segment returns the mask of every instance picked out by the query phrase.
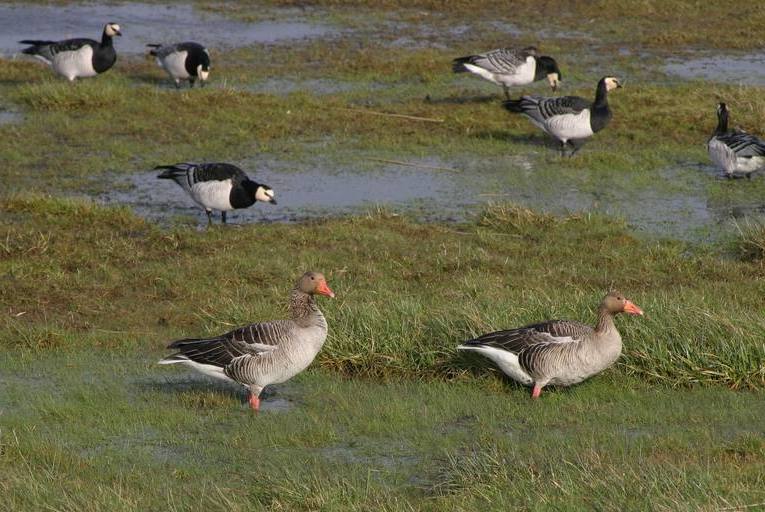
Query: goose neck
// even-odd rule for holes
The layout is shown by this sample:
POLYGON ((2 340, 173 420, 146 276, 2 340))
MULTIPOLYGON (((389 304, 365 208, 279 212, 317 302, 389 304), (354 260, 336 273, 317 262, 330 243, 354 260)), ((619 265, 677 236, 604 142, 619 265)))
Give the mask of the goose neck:
POLYGON ((718 124, 715 133, 719 135, 724 134, 728 131, 728 115, 726 111, 721 111, 718 115, 718 124))
POLYGON ((598 334, 604 334, 616 329, 615 328, 614 319, 614 315, 604 307, 600 307, 598 311, 597 323, 594 330, 598 334))
POLYGON ((598 84, 596 91, 596 94, 594 104, 595 107, 608 107, 607 95, 608 96, 607 86, 605 80, 601 80, 598 84))
POLYGON ((289 305, 291 318, 296 321, 304 320, 308 319, 317 314, 320 314, 318 307, 312 295, 306 293, 298 289, 293 289, 290 295, 289 305))
POLYGON ((102 47, 107 47, 112 46, 113 38, 107 34, 107 32, 105 28, 104 31, 102 35, 101 44, 102 47))

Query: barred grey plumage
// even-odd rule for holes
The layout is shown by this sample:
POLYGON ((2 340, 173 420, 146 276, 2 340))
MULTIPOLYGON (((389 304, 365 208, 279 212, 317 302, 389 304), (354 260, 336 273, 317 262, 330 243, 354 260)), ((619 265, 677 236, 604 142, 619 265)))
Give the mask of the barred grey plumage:
POLYGON ((556 90, 562 77, 556 61, 552 58, 547 56, 537 56, 537 49, 533 46, 518 50, 507 48, 502 48, 479 54, 453 59, 452 68, 455 73, 469 72, 502 86, 509 100, 509 86, 526 85, 542 79, 547 78, 552 90, 556 90))
POLYGON ((579 322, 554 320, 509 330, 493 332, 465 342, 458 349, 478 352, 492 360, 509 376, 522 384, 534 386, 532 397, 537 398, 546 384, 569 386, 600 372, 614 363, 621 353, 621 337, 613 321, 614 315, 623 312, 642 315, 642 310, 618 292, 613 291, 606 295, 598 310, 598 319, 595 329, 579 322))
POLYGON ((250 404, 253 409, 259 409, 259 395, 263 388, 270 384, 284 382, 303 370, 311 363, 323 345, 327 335, 328 327, 326 320, 315 301, 314 293, 334 297, 334 293, 328 287, 324 276, 317 272, 307 272, 300 278, 290 294, 290 319, 251 324, 213 338, 183 339, 171 343, 168 348, 178 349, 176 353, 161 360, 160 364, 182 363, 210 376, 234 381, 248 387, 251 393, 250 404))
POLYGON ((728 130, 729 109, 725 103, 719 103, 717 108, 718 124, 715 131, 708 141, 707 147, 710 158, 716 166, 724 172, 726 177, 737 177, 743 175, 750 179, 752 173, 760 170, 765 169, 765 141, 755 136, 740 130, 728 130))
POLYGON ((607 126, 612 116, 607 97, 610 90, 621 87, 620 81, 615 77, 606 76, 599 81, 596 87, 596 94, 593 102, 581 97, 575 96, 556 97, 524 96, 517 100, 507 100, 503 105, 510 112, 523 114, 535 125, 558 140, 561 145, 561 151, 564 155, 568 144, 573 148, 570 156, 580 149, 584 141, 607 126))

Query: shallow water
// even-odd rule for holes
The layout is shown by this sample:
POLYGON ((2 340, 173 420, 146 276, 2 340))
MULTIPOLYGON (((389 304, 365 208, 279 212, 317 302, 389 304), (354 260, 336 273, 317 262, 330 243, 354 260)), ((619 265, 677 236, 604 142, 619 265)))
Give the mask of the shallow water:
POLYGON ((0 4, 0 56, 8 56, 19 53, 24 46, 17 42, 24 39, 40 39, 59 40, 77 37, 100 39, 104 24, 109 21, 120 23, 124 37, 115 38, 115 46, 118 53, 145 53, 147 43, 177 42, 193 40, 202 43, 209 48, 246 46, 257 43, 271 43, 288 40, 329 36, 339 33, 330 26, 292 19, 251 23, 236 21, 186 5, 177 4, 171 5, 135 3, 112 5, 79 3, 63 5, 38 5, 0 4))
MULTIPOLYGON (((380 163, 360 172, 354 167, 361 166, 370 167, 370 162, 335 164, 317 161, 316 165, 266 159, 241 165, 254 180, 271 186, 276 192, 277 205, 258 203, 251 208, 230 212, 228 221, 235 223, 295 221, 325 216, 360 213, 378 205, 384 205, 394 210, 419 211, 429 218, 447 220, 464 217, 465 208, 480 201, 475 193, 467 194, 460 173, 380 163)), ((155 170, 114 178, 117 189, 108 192, 99 198, 106 203, 129 205, 142 216, 160 221, 174 215, 195 215, 201 224, 207 220, 203 212, 173 181, 157 179, 155 170)), ((432 159, 426 161, 409 160, 424 165, 438 165, 439 161, 432 159)))
POLYGON ((667 73, 688 79, 708 80, 730 84, 761 85, 765 84, 765 53, 753 53, 738 55, 709 55, 692 58, 672 59, 663 67, 667 73))
POLYGON ((19 123, 23 121, 24 117, 20 112, 3 110, 0 110, 0 125, 19 123))

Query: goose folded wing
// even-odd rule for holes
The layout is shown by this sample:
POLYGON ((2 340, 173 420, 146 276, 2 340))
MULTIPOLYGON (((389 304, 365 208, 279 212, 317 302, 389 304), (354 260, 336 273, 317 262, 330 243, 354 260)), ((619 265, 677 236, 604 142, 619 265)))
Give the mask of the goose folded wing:
POLYGON ((563 97, 555 97, 539 99, 534 106, 539 112, 543 119, 548 119, 555 116, 570 114, 578 114, 586 109, 591 108, 592 103, 584 98, 573 96, 565 96, 563 97))
POLYGON ((469 63, 477 66, 493 73, 513 73, 520 65, 525 64, 526 54, 508 49, 499 49, 471 57, 469 63))
POLYGON ((57 42, 51 45, 51 50, 55 53, 70 51, 76 51, 82 48, 87 45, 95 47, 101 44, 94 40, 86 38, 78 38, 76 39, 71 39, 57 42))
POLYGON ((218 337, 199 339, 183 339, 171 343, 168 348, 177 349, 178 353, 197 363, 224 367, 228 365, 235 359, 244 356, 256 356, 272 352, 283 341, 289 336, 289 324, 284 321, 276 321, 253 324, 239 328, 218 337))
POLYGON ((210 163, 199 165, 197 171, 197 181, 224 181, 230 179, 236 180, 239 179, 246 179, 245 173, 240 169, 233 165, 225 163, 210 163))
POLYGON ((753 135, 743 131, 736 131, 725 135, 719 136, 718 139, 732 149, 738 157, 754 157, 765 156, 765 141, 753 135))
POLYGON ((484 346, 497 348, 518 354, 532 347, 540 347, 553 344, 576 343, 592 329, 587 326, 573 322, 559 321, 551 321, 509 330, 499 331, 487 334, 463 343, 468 346, 484 346))

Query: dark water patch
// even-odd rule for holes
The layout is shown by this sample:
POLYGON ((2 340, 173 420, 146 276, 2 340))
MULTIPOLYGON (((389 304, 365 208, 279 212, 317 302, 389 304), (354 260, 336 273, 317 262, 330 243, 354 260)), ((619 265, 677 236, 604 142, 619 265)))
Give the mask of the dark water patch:
POLYGON ((664 70, 668 73, 686 79, 703 80, 721 82, 728 84, 761 85, 765 84, 765 53, 752 53, 737 55, 709 55, 669 60, 664 66, 664 70))
POLYGON ((24 119, 24 115, 19 112, 6 110, 0 110, 0 125, 13 124, 21 123, 24 119))
POLYGON ((167 5, 140 3, 125 3, 114 5, 105 5, 94 3, 75 3, 60 5, 38 5, 0 4, 0 55, 9 56, 20 52, 24 47, 17 42, 24 39, 41 39, 58 40, 76 37, 100 39, 104 24, 109 21, 119 23, 124 35, 114 41, 118 53, 145 53, 147 43, 158 43, 194 40, 206 45, 213 52, 218 47, 234 47, 301 39, 334 36, 339 32, 327 25, 294 19, 294 15, 283 21, 269 21, 249 23, 231 20, 217 14, 199 10, 190 5, 176 4, 167 5))

